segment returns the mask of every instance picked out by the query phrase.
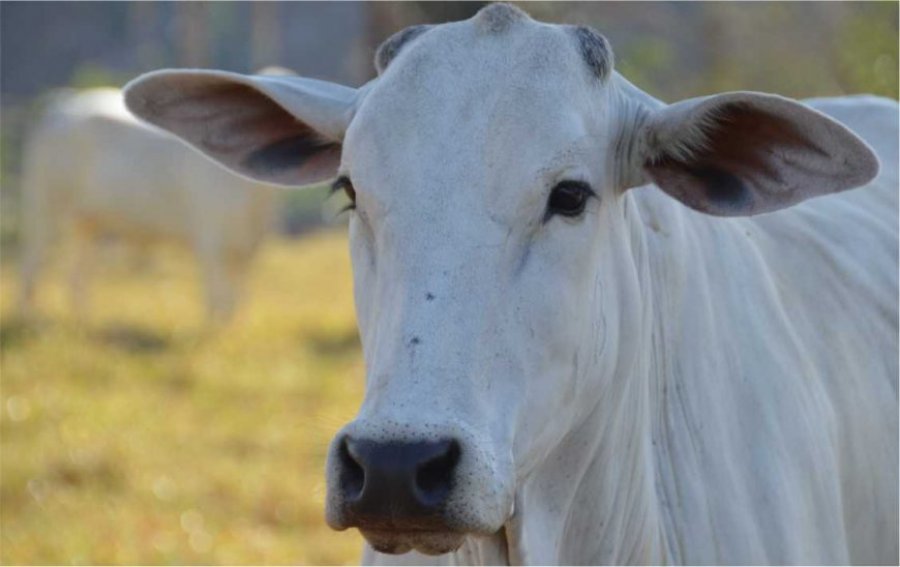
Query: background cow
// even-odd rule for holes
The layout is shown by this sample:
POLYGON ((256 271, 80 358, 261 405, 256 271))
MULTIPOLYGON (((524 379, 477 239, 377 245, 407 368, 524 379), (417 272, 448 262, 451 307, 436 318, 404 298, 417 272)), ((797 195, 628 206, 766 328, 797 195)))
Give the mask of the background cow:
POLYGON ((184 244, 194 252, 201 267, 209 320, 221 322, 231 317, 251 261, 273 218, 273 188, 241 178, 188 148, 173 136, 136 120, 124 106, 120 89, 105 88, 58 93, 29 139, 24 158, 22 284, 20 307, 26 314, 31 311, 39 274, 52 244, 61 235, 71 239, 77 256, 69 279, 73 306, 82 316, 88 310, 86 291, 88 274, 102 238, 115 235, 137 246, 164 239, 184 244))
POLYGON ((152 73, 131 84, 125 97, 134 113, 177 134, 236 171, 269 182, 301 186, 337 174, 337 185, 356 201, 350 227, 358 315, 367 368, 367 394, 357 417, 335 437, 329 462, 328 522, 338 530, 357 526, 378 552, 455 553, 444 561, 493 563, 897 563, 897 104, 874 98, 824 100, 807 106, 778 96, 742 91, 664 105, 614 73, 612 53, 604 38, 589 28, 545 25, 506 5, 492 5, 465 22, 405 30, 383 45, 375 59, 381 76, 359 90, 305 79, 271 79, 220 72, 178 71, 152 73), (865 189, 802 202, 867 184, 865 189))

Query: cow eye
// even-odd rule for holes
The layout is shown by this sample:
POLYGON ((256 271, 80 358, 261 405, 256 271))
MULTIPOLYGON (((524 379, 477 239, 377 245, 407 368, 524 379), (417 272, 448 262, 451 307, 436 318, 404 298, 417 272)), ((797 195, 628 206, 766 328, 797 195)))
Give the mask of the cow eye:
POLYGON ((548 200, 547 209, 545 220, 549 219, 553 215, 557 214, 568 217, 577 217, 583 213, 588 199, 596 194, 588 184, 580 181, 565 180, 557 184, 552 190, 548 200))
POLYGON ((340 212, 343 212, 349 210, 354 210, 356 207, 356 192, 350 179, 346 176, 340 176, 332 183, 330 193, 332 194, 342 190, 349 200, 349 204, 342 208, 340 212))

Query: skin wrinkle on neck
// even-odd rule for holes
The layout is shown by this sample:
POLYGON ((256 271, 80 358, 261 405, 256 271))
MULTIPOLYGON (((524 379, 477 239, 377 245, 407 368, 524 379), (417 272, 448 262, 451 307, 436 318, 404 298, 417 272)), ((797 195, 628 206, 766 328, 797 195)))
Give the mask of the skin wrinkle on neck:
POLYGON ((634 97, 636 89, 616 73, 616 80, 612 86, 613 94, 609 99, 615 101, 618 107, 616 112, 611 115, 619 117, 613 127, 613 138, 615 142, 610 157, 609 164, 613 173, 612 177, 617 191, 624 191, 630 187, 648 182, 646 179, 636 179, 635 175, 642 171, 642 166, 639 162, 642 151, 643 137, 635 134, 641 132, 645 127, 655 106, 662 104, 646 97, 634 97))
MULTIPOLYGON (((650 413, 650 397, 660 377, 650 371, 657 365, 639 348, 629 360, 622 361, 609 387, 551 454, 529 475, 520 491, 527 493, 530 487, 545 486, 535 489, 555 502, 566 501, 556 520, 545 521, 530 530, 531 518, 524 514, 547 507, 523 504, 507 528, 515 537, 510 537, 510 544, 517 549, 509 557, 517 556, 523 563, 665 563, 676 557, 666 540, 657 496, 658 458, 653 450, 652 433, 659 425, 650 413), (600 544, 582 556, 565 555, 591 537, 600 544), (608 512, 600 526, 577 516, 587 510, 608 512), (577 473, 562 483, 559 470, 552 466, 561 460, 567 464, 566 469, 577 473), (524 541, 556 544, 550 549, 528 550, 520 547, 524 541), (605 468, 606 458, 627 455, 627 463, 605 468), (623 505, 617 498, 621 492, 620 487, 632 487, 624 496, 628 501, 623 505), (593 530, 592 534, 579 533, 586 527, 593 530), (616 510, 628 510, 626 514, 617 514, 616 510)), ((626 194, 624 206, 629 210, 628 227, 636 263, 633 269, 639 276, 643 318, 647 324, 642 325, 645 348, 652 351, 650 315, 652 308, 649 260, 642 229, 643 222, 630 194, 626 194)), ((596 357, 586 357, 592 364, 585 372, 597 372, 596 357)))

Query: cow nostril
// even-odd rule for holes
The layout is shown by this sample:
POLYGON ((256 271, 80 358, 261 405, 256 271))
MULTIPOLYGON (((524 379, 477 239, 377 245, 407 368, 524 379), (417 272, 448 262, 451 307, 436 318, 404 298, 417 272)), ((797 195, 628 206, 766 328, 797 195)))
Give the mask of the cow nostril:
POLYGON ((344 437, 339 446, 339 457, 341 465, 340 482, 342 491, 345 497, 349 500, 356 500, 361 496, 365 482, 365 473, 363 468, 350 452, 347 439, 344 437))
POLYGON ((437 506, 443 503, 452 488, 453 474, 460 457, 460 449, 457 441, 449 441, 444 452, 420 464, 416 473, 416 487, 419 497, 423 500, 423 504, 430 506, 437 506))

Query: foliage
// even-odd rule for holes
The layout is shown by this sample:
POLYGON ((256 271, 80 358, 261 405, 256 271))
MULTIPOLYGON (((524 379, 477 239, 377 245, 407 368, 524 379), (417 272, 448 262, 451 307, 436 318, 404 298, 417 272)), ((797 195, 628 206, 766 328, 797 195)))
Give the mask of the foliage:
POLYGON ((843 82, 849 86, 848 91, 867 92, 898 99, 898 26, 898 3, 867 3, 864 10, 849 18, 843 27, 836 43, 835 55, 838 61, 838 72, 843 82))
POLYGON ((522 5, 537 16, 554 21, 592 25, 610 39, 615 53, 617 69, 638 86, 666 101, 732 90, 756 90, 800 98, 860 93, 870 93, 897 98, 898 74, 898 4, 894 2, 740 2, 678 3, 644 2, 639 10, 635 4, 616 2, 561 2, 522 5))
POLYGON ((330 438, 358 407, 362 389, 362 369, 351 296, 351 277, 345 236, 332 233, 318 233, 301 241, 273 243, 263 250, 239 320, 219 332, 203 332, 201 299, 193 261, 178 250, 166 250, 141 270, 119 260, 102 265, 95 279, 93 318, 82 326, 72 321, 58 263, 39 297, 44 322, 27 327, 13 318, 14 266, 3 265, 0 365, 2 372, 2 491, 0 561, 4 564, 216 564, 357 563, 362 543, 355 531, 334 533, 324 524, 324 459, 330 438))
POLYGON ((75 69, 69 82, 69 86, 79 89, 102 87, 121 87, 133 77, 133 74, 112 71, 100 65, 89 63, 85 63, 75 69))

